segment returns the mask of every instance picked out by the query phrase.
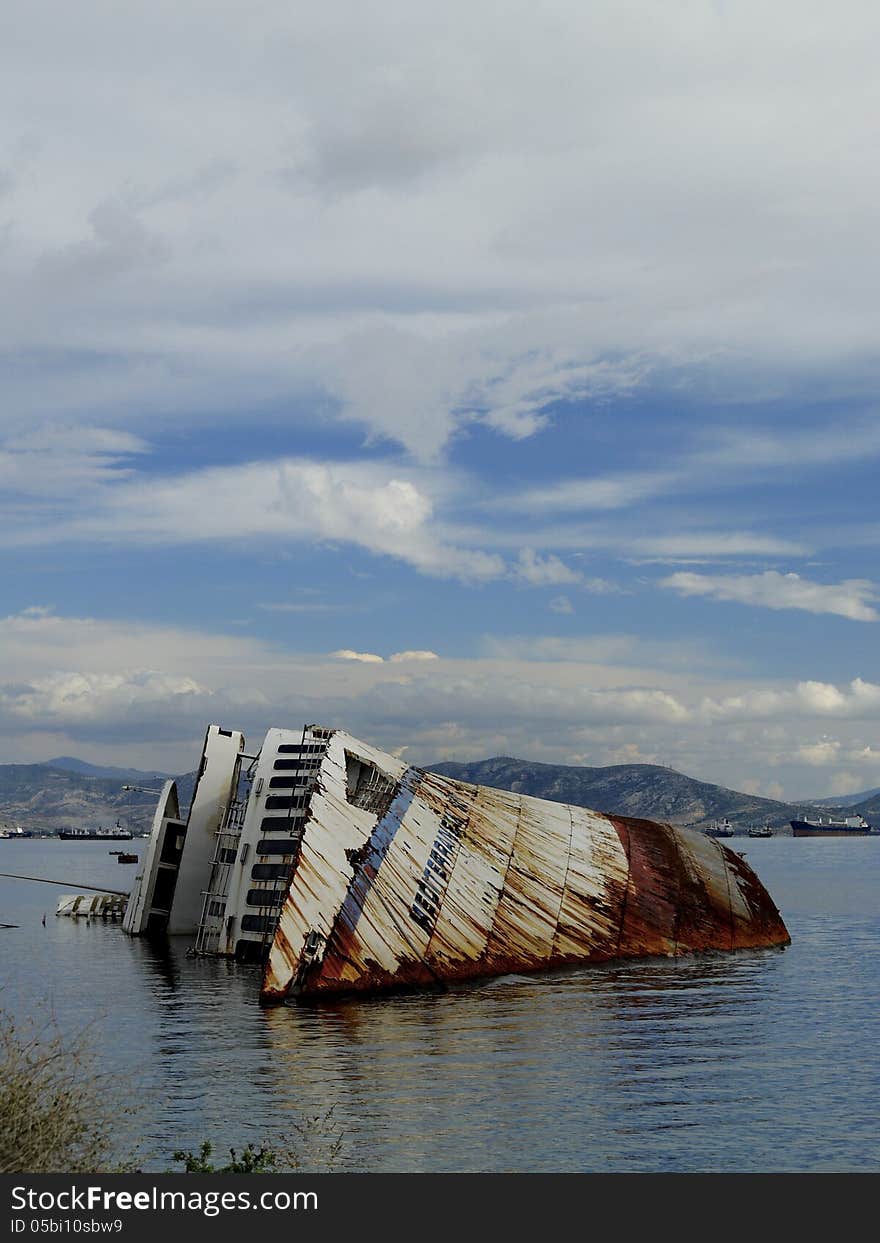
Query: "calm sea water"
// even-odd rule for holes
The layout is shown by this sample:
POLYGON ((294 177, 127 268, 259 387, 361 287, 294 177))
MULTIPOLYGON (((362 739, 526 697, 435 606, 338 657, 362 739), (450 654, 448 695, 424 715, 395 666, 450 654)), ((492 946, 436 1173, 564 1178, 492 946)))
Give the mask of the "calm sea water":
MULTIPOLYGON (((186 959, 185 942, 162 952, 112 926, 53 917, 60 890, 0 879, 0 921, 21 926, 0 931, 0 1008, 83 1032, 136 1109, 136 1126, 144 1170, 170 1169, 172 1151, 211 1139, 218 1149, 297 1135, 296 1124, 334 1108, 330 1123, 306 1129, 305 1164, 320 1165, 333 1135, 345 1132, 335 1169, 377 1171, 862 1171, 880 1166, 880 1070, 880 838, 736 840, 780 907, 794 941, 788 949, 594 967, 540 976, 514 976, 439 993, 260 1010, 256 969, 218 961, 186 959)), ((0 841, 0 869, 128 889, 136 868, 117 866, 106 844, 0 841)))

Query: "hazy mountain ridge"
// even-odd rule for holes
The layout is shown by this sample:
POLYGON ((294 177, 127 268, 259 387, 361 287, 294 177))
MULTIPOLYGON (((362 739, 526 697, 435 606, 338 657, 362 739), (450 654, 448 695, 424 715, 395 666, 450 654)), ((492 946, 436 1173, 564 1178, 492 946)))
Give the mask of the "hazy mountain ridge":
MULTIPOLYGON (((619 814, 653 819, 699 828, 724 817, 741 830, 753 823, 768 823, 775 828, 787 830, 791 819, 816 809, 816 800, 788 803, 750 795, 689 777, 670 768, 643 764, 585 767, 545 764, 505 756, 470 762, 443 762, 431 765, 431 770, 466 781, 619 814)), ((65 756, 53 763, 0 765, 0 825, 19 824, 26 829, 55 833, 64 828, 107 828, 119 821, 135 833, 149 830, 156 803, 156 794, 122 790, 123 783, 140 784, 159 789, 166 775, 126 769, 107 769, 65 756)), ((873 822, 880 822, 880 790, 856 805, 822 803, 822 814, 861 814, 873 822)), ((196 775, 191 772, 176 777, 183 808, 189 804, 196 775)))
POLYGON ((875 787, 858 793, 806 800, 803 804, 813 807, 820 808, 833 807, 852 808, 870 804, 877 807, 880 798, 880 787, 875 787))
POLYGON ((149 784, 163 781, 174 774, 166 774, 155 771, 140 770, 131 768, 98 765, 69 756, 63 756, 41 762, 41 766, 73 772, 85 776, 100 777, 138 784, 149 784))
POLYGON ((470 782, 618 814, 660 820, 682 826, 701 828, 718 819, 728 818, 733 826, 743 829, 754 823, 769 823, 773 828, 788 829, 790 819, 800 816, 805 804, 792 804, 743 793, 692 778, 671 769, 655 765, 633 764, 598 767, 577 767, 525 761, 507 757, 494 758, 468 763, 446 762, 431 765, 432 771, 470 782))
MULTIPOLYGON (((0 824, 20 824, 25 830, 57 832, 65 828, 109 828, 119 820, 123 826, 136 833, 149 830, 157 800, 155 794, 122 790, 123 781, 117 777, 99 777, 41 764, 19 765, 0 765, 0 824)), ((191 795, 195 774, 191 773, 177 778, 182 805, 187 805, 191 795)))

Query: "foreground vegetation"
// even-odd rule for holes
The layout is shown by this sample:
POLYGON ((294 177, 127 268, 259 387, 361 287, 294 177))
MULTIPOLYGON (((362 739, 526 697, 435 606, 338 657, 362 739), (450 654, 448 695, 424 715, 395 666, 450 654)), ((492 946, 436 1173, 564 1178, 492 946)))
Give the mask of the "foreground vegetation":
MULTIPOLYGON (((0 1173, 55 1173, 138 1172, 137 1153, 120 1157, 120 1131, 130 1132, 133 1111, 121 1103, 112 1078, 97 1071, 95 1058, 84 1035, 72 1039, 51 1025, 39 1029, 34 1021, 22 1027, 0 1010, 0 1173)), ((330 1171, 338 1162, 344 1138, 329 1109, 325 1114, 310 1116, 293 1126, 297 1136, 292 1142, 282 1135, 275 1144, 247 1144, 242 1150, 230 1149, 230 1160, 220 1165, 213 1162, 214 1145, 205 1140, 196 1151, 178 1150, 172 1155, 181 1173, 277 1173, 293 1171, 330 1171)))
POLYGON ((121 1164, 113 1158, 121 1108, 106 1076, 99 1075, 83 1037, 65 1038, 57 1029, 39 1030, 33 1022, 23 1028, 7 1016, 0 1013, 0 1173, 26 1172, 30 1173, 85 1172, 130 1169, 133 1164, 121 1164))

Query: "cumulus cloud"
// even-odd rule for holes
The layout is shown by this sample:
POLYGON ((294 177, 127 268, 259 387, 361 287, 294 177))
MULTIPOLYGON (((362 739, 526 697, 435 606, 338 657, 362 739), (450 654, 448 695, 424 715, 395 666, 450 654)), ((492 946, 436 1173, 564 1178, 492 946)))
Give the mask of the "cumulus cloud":
POLYGON ((559 595, 551 599, 548 603, 548 609, 553 612, 564 615, 571 615, 575 611, 571 601, 566 595, 559 595))
POLYGON ((880 711, 880 686, 857 678, 852 681, 845 691, 832 684, 813 680, 800 681, 791 688, 760 687, 718 699, 705 698, 700 705, 700 714, 707 720, 723 719, 744 721, 787 717, 799 713, 811 717, 835 716, 855 720, 873 720, 880 711))
POLYGON ((874 605, 878 597, 874 585, 866 580, 854 579, 835 584, 820 584, 803 578, 795 573, 782 574, 776 571, 766 571, 760 574, 731 576, 707 575, 681 571, 663 579, 660 585, 676 591, 683 596, 705 596, 722 601, 729 601, 774 609, 798 609, 819 614, 832 614, 858 621, 876 621, 879 615, 874 605))
POLYGON ((816 742, 802 745, 797 749, 797 757, 808 765, 819 767, 832 765, 838 762, 840 747, 838 740, 826 738, 816 742))
POLYGON ((821 795, 838 770, 862 771, 864 786, 875 780, 880 760, 871 740, 880 716, 880 686, 856 678, 843 687, 821 682, 744 684, 727 693, 691 662, 681 667, 671 652, 620 635, 581 640, 486 644, 484 654, 468 659, 438 659, 424 651, 398 652, 383 660, 380 654, 348 650, 326 655, 207 631, 58 615, 44 605, 0 619, 0 727, 10 759, 44 759, 61 752, 180 772, 192 766, 207 722, 243 728, 253 743, 270 724, 296 728, 305 720, 328 722, 393 750, 405 747, 414 764, 445 758, 475 759, 498 753, 561 763, 603 764, 652 757, 695 776, 737 787, 740 779, 760 781, 763 790, 782 780, 789 795, 821 795), (821 730, 833 720, 833 740, 821 730), (818 764, 836 750, 838 761, 818 764))

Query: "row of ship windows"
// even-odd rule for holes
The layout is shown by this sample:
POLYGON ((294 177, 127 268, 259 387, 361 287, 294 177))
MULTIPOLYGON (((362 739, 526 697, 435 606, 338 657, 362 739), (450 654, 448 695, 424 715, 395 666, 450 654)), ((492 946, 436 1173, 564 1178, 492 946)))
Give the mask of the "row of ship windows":
MULTIPOLYGON (((282 890, 278 891, 253 889, 248 891, 245 901, 248 905, 263 909, 273 908, 277 911, 283 904, 286 893, 282 890)), ((226 907, 222 900, 212 900, 209 906, 209 915, 213 917, 223 917, 226 907)))

